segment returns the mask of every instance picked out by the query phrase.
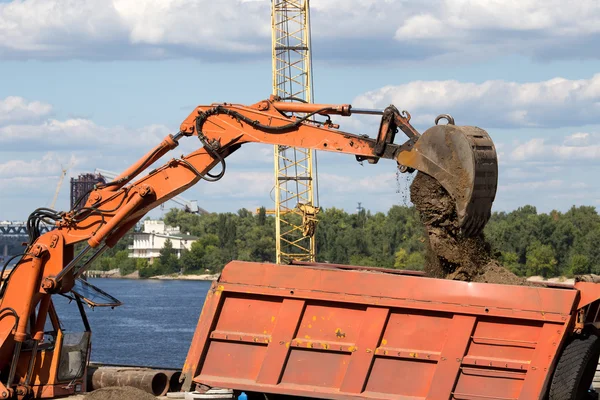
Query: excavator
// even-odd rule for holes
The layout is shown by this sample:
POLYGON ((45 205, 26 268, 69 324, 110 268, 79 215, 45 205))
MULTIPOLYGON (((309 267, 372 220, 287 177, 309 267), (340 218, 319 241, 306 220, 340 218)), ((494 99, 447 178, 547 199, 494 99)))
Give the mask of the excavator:
POLYGON ((112 181, 92 188, 71 211, 60 212, 47 208, 36 209, 27 220, 28 242, 16 265, 10 271, 3 267, 0 294, 0 399, 54 398, 85 391, 85 371, 89 358, 91 331, 85 315, 84 304, 118 306, 118 300, 88 284, 81 275, 108 248, 112 247, 151 210, 188 189, 199 181, 216 182, 226 174, 226 158, 248 142, 305 148, 354 155, 357 161, 375 164, 381 159, 395 160, 401 172, 419 171, 436 179, 455 201, 456 213, 463 236, 479 236, 489 219, 496 192, 498 171, 495 147, 487 132, 477 127, 455 125, 451 115, 440 115, 432 127, 421 134, 410 123, 411 115, 391 105, 383 110, 353 108, 350 104, 309 104, 297 100, 272 96, 253 105, 221 103, 198 107, 183 121, 178 132, 170 135, 112 181), (52 299, 54 295, 63 295, 76 300, 86 331, 78 334, 63 332, 52 299), (330 117, 349 117, 355 115, 381 115, 381 121, 376 137, 342 132, 330 117), (163 165, 148 171, 153 164, 189 137, 199 141, 199 148, 189 154, 172 158, 163 165), (39 227, 44 223, 50 223, 56 228, 42 235, 39 227), (406 137, 395 143, 400 130, 406 137))

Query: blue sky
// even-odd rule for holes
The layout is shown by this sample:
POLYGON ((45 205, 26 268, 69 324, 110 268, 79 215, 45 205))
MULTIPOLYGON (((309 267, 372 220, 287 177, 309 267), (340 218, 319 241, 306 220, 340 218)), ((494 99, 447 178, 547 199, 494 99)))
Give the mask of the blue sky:
MULTIPOLYGON (((402 0, 312 0, 315 101, 327 103, 337 102, 366 107, 384 107, 391 103, 412 113, 417 129, 426 130, 438 113, 452 113, 458 124, 477 125, 487 130, 497 144, 500 161, 500 184, 494 209, 507 211, 531 203, 541 211, 565 210, 574 205, 599 205, 600 195, 596 184, 600 162, 600 57, 600 5, 594 0, 581 0, 569 6, 554 0, 402 0)), ((120 172, 169 133, 173 133, 195 105, 224 101, 250 104, 270 96, 271 87, 270 32, 270 1, 209 0, 23 0, 0 2, 0 219, 23 220, 35 208, 50 204, 63 165, 70 165, 68 177, 99 168, 120 172)), ((407 204, 406 194, 397 192, 411 183, 408 176, 397 182, 394 163, 383 161, 376 166, 356 164, 352 156, 319 153, 320 204, 354 211, 358 201, 373 211, 384 211, 394 204, 407 204)), ((230 158, 226 177, 218 183, 201 182, 183 195, 189 199, 197 199, 203 208, 216 212, 273 205, 270 195, 273 184, 272 147, 248 144, 230 158)), ((344 131, 373 134, 378 126, 377 118, 340 119, 344 131)), ((57 205, 60 210, 68 208, 68 184, 65 180, 57 205)), ((191 138, 175 152, 192 151, 198 142, 191 138)))

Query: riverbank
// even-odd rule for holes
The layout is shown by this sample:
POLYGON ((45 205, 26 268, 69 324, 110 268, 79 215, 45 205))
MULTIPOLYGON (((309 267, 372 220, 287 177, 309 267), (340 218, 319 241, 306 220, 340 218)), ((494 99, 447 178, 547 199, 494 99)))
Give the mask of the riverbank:
POLYGON ((187 280, 208 281, 213 281, 218 280, 219 274, 202 274, 198 275, 192 274, 172 274, 170 275, 162 275, 151 277, 148 279, 171 280, 187 280))
POLYGON ((126 275, 122 275, 118 269, 112 269, 114 270, 104 271, 93 270, 86 273, 89 278, 125 279, 146 279, 169 280, 182 280, 205 281, 213 281, 218 280, 219 274, 178 274, 160 275, 144 278, 140 277, 139 271, 134 271, 133 273, 126 275))

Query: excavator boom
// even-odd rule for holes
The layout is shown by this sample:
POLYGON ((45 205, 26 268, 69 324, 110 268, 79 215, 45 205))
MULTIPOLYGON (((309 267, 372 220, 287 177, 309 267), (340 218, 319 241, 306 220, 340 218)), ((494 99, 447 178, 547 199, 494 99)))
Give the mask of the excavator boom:
MULTIPOLYGON (((263 143, 351 154, 359 161, 377 163, 381 158, 396 160, 402 172, 421 171, 438 180, 456 202, 456 211, 465 235, 478 235, 488 220, 497 185, 497 164, 495 148, 486 132, 478 128, 455 126, 452 121, 447 125, 437 125, 421 135, 410 123, 410 114, 391 105, 384 110, 355 110, 349 105, 291 103, 272 97, 250 106, 223 103, 197 107, 183 122, 177 134, 168 136, 158 145, 111 182, 98 185, 90 192, 84 205, 63 214, 46 208, 34 211, 28 221, 30 238, 25 254, 5 279, 0 294, 0 397, 24 396, 32 393, 33 382, 39 382, 42 377, 56 377, 44 370, 56 366, 36 361, 36 351, 22 351, 23 343, 33 341, 36 349, 44 334, 45 315, 52 309, 50 295, 69 293, 85 269, 108 247, 114 246, 147 212, 181 193, 201 180, 218 181, 226 172, 226 158, 246 143, 263 143), (354 114, 382 114, 381 124, 376 138, 342 132, 330 119, 331 115, 350 116, 354 114), (178 146, 179 141, 190 136, 196 137, 203 146, 190 154, 172 159, 144 176, 139 176, 164 155, 178 146), (43 235, 37 229, 42 221, 53 221, 57 228, 43 235), (398 145, 394 139, 400 130, 408 138, 398 145), (87 242, 83 249, 75 255, 75 244, 87 242)), ((46 380, 41 385, 54 385, 46 380)))

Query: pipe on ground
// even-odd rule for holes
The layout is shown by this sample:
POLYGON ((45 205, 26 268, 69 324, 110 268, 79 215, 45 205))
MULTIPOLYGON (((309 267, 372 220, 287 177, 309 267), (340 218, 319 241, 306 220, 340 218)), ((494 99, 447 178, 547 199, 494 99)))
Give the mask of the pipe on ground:
POLYGON ((160 372, 164 372, 167 377, 168 381, 168 386, 164 393, 163 392, 162 396, 165 396, 167 392, 180 392, 182 387, 182 382, 179 381, 181 376, 181 371, 164 370, 160 372))
POLYGON ((159 396, 165 393, 169 390, 169 380, 164 371, 151 370, 147 369, 117 368, 111 367, 89 367, 87 379, 88 385, 88 391, 90 391, 106 387, 122 386, 131 386, 145 391, 155 396, 159 396))

